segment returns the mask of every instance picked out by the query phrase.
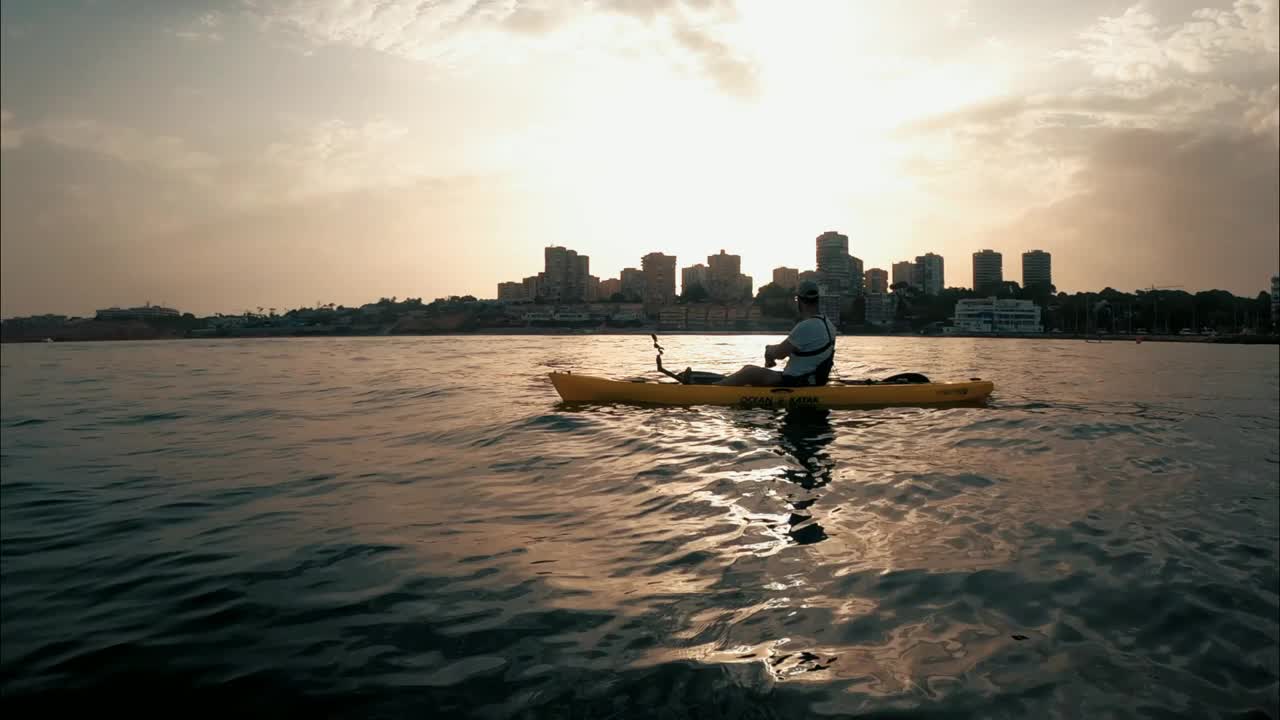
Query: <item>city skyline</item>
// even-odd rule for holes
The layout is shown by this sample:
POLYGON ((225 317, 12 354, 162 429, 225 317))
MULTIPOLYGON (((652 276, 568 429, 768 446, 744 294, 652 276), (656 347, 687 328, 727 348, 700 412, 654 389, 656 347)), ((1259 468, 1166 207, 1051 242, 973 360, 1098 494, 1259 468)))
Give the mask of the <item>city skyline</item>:
MULTIPOLYGON (((584 295, 582 300, 564 299, 563 304, 607 301, 614 292, 634 291, 641 299, 635 302, 648 302, 645 298, 644 270, 633 267, 622 268, 616 276, 598 276, 591 272, 586 275, 598 284, 599 292, 596 296, 584 295), (629 289, 622 278, 629 273, 633 273, 633 283, 629 289)), ((1050 277, 1049 263, 1052 254, 1039 249, 1031 249, 1018 253, 1016 261, 1021 269, 1017 277, 1007 274, 1009 268, 1002 266, 1004 271, 1003 280, 1015 282, 1021 287, 1028 286, 1024 280, 1028 271, 1050 277)), ((179 303, 164 301, 154 303, 149 300, 138 302, 127 301, 107 304, 88 310, 51 310, 45 309, 26 313, 2 314, 6 318, 43 315, 48 314, 78 316, 91 316, 104 310, 149 306, 163 307, 168 306, 177 306, 186 308, 179 303)), ((706 264, 681 265, 678 257, 665 255, 660 251, 656 250, 639 257, 640 262, 649 256, 661 256, 674 263, 674 278, 682 278, 675 286, 673 299, 684 294, 684 276, 688 271, 699 269, 704 273, 709 270, 706 264)), ((1226 290, 1240 297, 1251 297, 1262 291, 1274 295, 1276 273, 1271 273, 1257 290, 1232 291, 1227 288, 1188 286, 1173 286, 1173 289, 1185 290, 1191 294, 1213 290, 1226 290)), ((503 286, 530 288, 529 282, 544 274, 545 269, 526 277, 521 281, 498 280, 490 285, 497 288, 497 293, 486 291, 461 293, 482 299, 503 299, 503 286)), ((876 271, 885 275, 883 281, 890 286, 899 282, 894 275, 902 265, 910 266, 913 271, 918 265, 910 260, 890 262, 888 268, 867 267, 864 274, 864 292, 871 295, 870 282, 865 276, 876 271)), ((763 283, 749 285, 755 290, 774 281, 778 276, 779 271, 795 274, 797 283, 806 278, 822 283, 819 273, 812 269, 777 266, 770 271, 770 278, 763 283)), ((1081 292, 1098 292, 1108 287, 1123 292, 1139 292, 1151 289, 1153 284, 1134 288, 1107 286, 1098 286, 1090 288, 1070 289, 1056 287, 1055 292, 1071 295, 1081 292)), ((200 310, 194 314, 205 316, 237 313, 246 308, 267 308, 264 304, 242 303, 210 311, 200 310)), ((590 256, 579 253, 574 249, 561 246, 548 246, 543 248, 544 256, 544 268, 550 251, 567 251, 568 255, 589 262, 590 256)), ((977 290, 976 283, 972 280, 968 283, 945 282, 942 287, 946 288, 977 290)), ((372 296, 345 303, 339 302, 334 304, 359 307, 373 301, 372 296)), ((281 308, 307 308, 313 305, 303 302, 295 305, 281 304, 281 308)), ((979 255, 989 252, 989 247, 970 254, 976 265, 979 255)), ((395 295, 382 292, 378 297, 414 297, 415 295, 395 295)), ((917 271, 914 281, 907 281, 919 288, 921 275, 917 271)), ((1170 289, 1170 286, 1155 286, 1155 289, 1170 289)), ((929 252, 914 259, 935 255, 929 252)), ((733 255, 721 248, 718 253, 733 255)), ((709 256, 705 259, 709 260, 714 256, 709 256)), ((1002 263, 1003 258, 997 258, 1002 263)))
MULTIPOLYGON (((848 296, 884 294, 890 292, 893 284, 906 283, 927 294, 935 295, 946 289, 967 290, 997 296, 1009 285, 1025 288, 1037 287, 1071 295, 1073 291, 1055 286, 1051 253, 1038 249, 1026 250, 1019 255, 1020 275, 1004 275, 1003 254, 986 248, 972 253, 971 280, 969 284, 945 282, 945 260, 931 251, 912 260, 891 263, 892 270, 874 267, 858 273, 862 262, 848 252, 848 238, 835 231, 828 230, 814 238, 816 267, 827 261, 829 270, 809 270, 780 266, 772 269, 770 283, 792 288, 805 279, 817 282, 826 294, 848 296), (830 262, 846 261, 847 265, 831 269, 830 262), (859 283, 852 283, 849 276, 858 274, 859 283)), ((653 251, 643 256, 641 265, 646 265, 651 257, 661 258, 666 268, 658 279, 664 290, 656 297, 649 292, 649 269, 624 268, 620 278, 601 278, 586 274, 588 258, 583 257, 582 272, 595 285, 594 292, 583 292, 575 302, 607 301, 615 293, 628 294, 628 300, 650 304, 667 304, 684 295, 691 283, 701 284, 711 302, 730 302, 750 295, 753 279, 740 273, 741 256, 729 253, 723 247, 717 255, 707 256, 707 264, 680 265, 677 257, 653 251), (726 292, 730 277, 743 277, 747 293, 726 292), (681 277, 681 283, 675 287, 674 278, 681 277), (724 269, 719 274, 715 270, 718 264, 724 269)), ((538 293, 536 289, 543 276, 552 272, 553 265, 548 260, 542 273, 525 279, 523 287, 533 289, 522 293, 520 283, 499 281, 497 299, 532 302, 535 298, 554 302, 555 293, 538 293), (506 296, 503 289, 509 289, 513 292, 506 296)), ((1082 291, 1088 293, 1111 289, 1123 292, 1141 292, 1147 290, 1186 290, 1185 286, 1151 286, 1130 289, 1107 286, 1082 291)), ((558 246, 549 246, 543 250, 548 258, 561 253, 576 255, 574 250, 558 246)), ((1270 294, 1275 295, 1275 275, 1270 280, 1270 294)), ((1223 288, 1202 288, 1191 292, 1218 290, 1223 288)))
POLYGON ((0 4, 0 205, 0 315, 69 312, 154 300, 208 314, 248 304, 283 307, 393 296, 492 295, 496 280, 528 277, 543 246, 567 245, 592 258, 592 275, 612 278, 654 249, 683 262, 729 248, 758 288, 776 267, 810 268, 815 234, 837 228, 866 269, 936 252, 953 287, 968 284, 972 253, 986 247, 1005 255, 1004 276, 1015 277, 1021 252, 1039 248, 1055 256, 1054 284, 1065 290, 1179 285, 1255 293, 1280 266, 1280 21, 1275 0, 1089 0, 1061 5, 972 0, 947 6, 823 1, 794 5, 748 0, 539 1, 419 0, 198 0, 188 3, 56 3, 14 0, 0 4))

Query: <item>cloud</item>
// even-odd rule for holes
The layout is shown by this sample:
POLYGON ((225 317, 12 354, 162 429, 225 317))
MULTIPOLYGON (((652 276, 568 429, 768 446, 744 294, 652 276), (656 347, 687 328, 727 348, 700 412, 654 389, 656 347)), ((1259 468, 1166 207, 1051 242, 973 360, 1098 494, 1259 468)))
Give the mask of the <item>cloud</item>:
POLYGON ((13 122, 14 116, 10 111, 0 111, 0 146, 7 150, 17 148, 35 141, 103 156, 133 166, 141 166, 196 177, 219 166, 219 159, 206 152, 190 147, 184 140, 172 136, 147 134, 134 129, 101 123, 93 119, 73 118, 47 120, 30 126, 20 127, 13 122))
POLYGON ((1119 16, 1100 18, 1096 24, 1080 34, 1081 47, 1061 53, 1062 57, 1082 60, 1088 64, 1096 77, 1125 81, 1150 81, 1173 73, 1206 74, 1230 65, 1251 65, 1255 67, 1275 67, 1280 33, 1280 22, 1277 18, 1277 0, 1237 0, 1230 10, 1212 9, 1196 10, 1187 21, 1166 25, 1143 4, 1132 6, 1119 16))
POLYGON ((16 148, 21 146, 23 142, 23 131, 15 126, 12 122, 14 117, 13 113, 7 110, 0 110, 0 150, 6 150, 16 148))
POLYGON ((630 16, 647 21, 652 21, 673 13, 684 14, 703 14, 726 20, 734 18, 737 12, 735 0, 598 0, 596 7, 602 10, 630 16))
POLYGON ((192 148, 182 139, 170 136, 147 134, 134 129, 103 124, 91 119, 73 119, 48 121, 28 129, 29 135, 59 146, 86 151, 109 157, 127 164, 140 165, 173 172, 191 175, 219 167, 219 160, 211 154, 192 148))
POLYGON ((1056 54, 1089 62, 1093 80, 1051 93, 1014 94, 916 120, 897 129, 900 137, 912 138, 943 133, 957 142, 980 146, 985 153, 1000 147, 1016 147, 1053 156, 1074 155, 1095 139, 1095 131, 1107 129, 1147 129, 1198 134, 1214 132, 1248 133, 1271 139, 1276 145, 1278 103, 1276 78, 1280 71, 1280 57, 1277 52, 1276 0, 1237 0, 1229 9, 1197 10, 1184 22, 1166 25, 1144 5, 1135 5, 1117 17, 1104 17, 1079 37, 1079 46, 1056 54))
POLYGON ((726 94, 742 98, 753 98, 758 92, 758 68, 750 58, 724 41, 716 37, 716 29, 737 19, 738 12, 735 0, 600 0, 596 6, 601 11, 614 13, 639 21, 658 33, 664 33, 693 60, 694 64, 726 94))
POLYGON ((1275 146, 1280 149, 1280 83, 1266 90, 1251 93, 1243 118, 1249 130, 1261 136, 1270 136, 1275 146))
MULTIPOLYGON (((86 120, 52 121, 25 127, 22 149, 6 151, 1 180, 6 211, 0 215, 3 256, 2 302, 6 313, 57 311, 81 313, 94 307, 156 299, 199 312, 236 310, 239 303, 292 306, 320 297, 345 302, 362 302, 382 294, 421 295, 424 282, 460 294, 489 284, 491 269, 508 247, 460 240, 478 236, 522 239, 541 211, 497 179, 481 177, 432 178, 404 126, 377 119, 359 123, 332 121, 298 123, 269 141, 213 158, 177 138, 153 138, 141 132, 86 120)), ((4 115, 5 133, 9 138, 13 116, 4 115)))
POLYGON ((314 45, 337 44, 370 49, 416 60, 446 64, 460 64, 485 45, 480 39, 487 31, 501 31, 534 40, 545 38, 590 15, 620 17, 640 24, 657 44, 651 46, 651 52, 662 52, 664 44, 678 48, 698 70, 729 95, 748 98, 756 93, 757 71, 751 60, 716 35, 716 28, 737 18, 736 4, 731 0, 600 0, 587 4, 530 0, 495 2, 491 0, 403 0, 397 3, 374 0, 247 0, 249 12, 263 30, 296 33, 314 45))
POLYGON ((223 24, 223 15, 217 11, 210 11, 200 15, 184 28, 180 29, 171 29, 167 31, 182 39, 192 41, 221 42, 223 38, 220 28, 223 24))
POLYGON ((173 136, 148 134, 132 128, 109 125, 90 118, 51 119, 29 127, 15 127, 12 113, 3 111, 3 145, 6 150, 37 140, 60 148, 88 153, 144 170, 179 176, 201 186, 210 204, 239 208, 298 200, 306 197, 405 184, 429 174, 418 154, 406 150, 407 128, 379 118, 356 124, 338 120, 297 123, 281 131, 279 138, 229 157, 220 157, 191 146, 186 140, 173 136))
MULTIPOLYGON (((21 146, 20 157, 5 160, 6 181, 27 178, 43 189, 40 200, 57 199, 39 211, 28 202, 16 204, 25 210, 8 216, 32 215, 37 224, 74 229, 75 233, 94 232, 91 228, 128 227, 130 235, 143 239, 224 217, 331 196, 405 186, 424 181, 428 173, 418 154, 405 149, 406 128, 379 119, 355 125, 336 120, 297 125, 266 144, 218 156, 195 148, 181 138, 150 134, 89 119, 55 119, 20 128, 14 127, 12 112, 3 112, 3 142, 6 152, 21 146)), ((6 182, 6 205, 17 186, 6 182)))
POLYGON ((898 134, 908 136, 939 131, 1017 133, 1043 127, 1077 125, 1124 127, 1166 127, 1182 124, 1198 125, 1204 121, 1204 114, 1226 107, 1240 116, 1244 111, 1241 104, 1247 100, 1252 103, 1266 102, 1266 98, 1223 83, 1173 81, 1149 86, 1082 87, 1067 93, 1000 97, 981 103, 918 119, 899 127, 898 134))
POLYGON ((716 39, 704 31, 688 26, 676 27, 673 33, 674 39, 694 56, 705 73, 726 93, 737 97, 748 98, 755 96, 758 91, 758 68, 749 60, 734 51, 729 45, 716 39))
POLYGON ((1100 21, 1078 38, 1079 45, 1057 55, 1082 60, 1092 72, 1073 86, 1067 73, 1056 91, 1016 93, 912 121, 899 127, 895 136, 916 148, 902 167, 930 197, 937 219, 930 228, 966 236, 967 241, 1015 253, 1035 245, 1072 259, 1060 266, 1059 287, 1095 287, 1101 281, 1129 285, 1187 281, 1188 268, 1195 268, 1194 284, 1248 291, 1257 285, 1256 268, 1277 266, 1280 207, 1277 158, 1280 141, 1280 91, 1274 2, 1240 1, 1226 9, 1196 11, 1169 25, 1142 4, 1100 21), (967 207, 982 206, 984 218, 974 220, 967 207))
POLYGON ((307 197, 406 184, 426 176, 426 168, 416 161, 414 153, 406 153, 401 143, 408 136, 405 128, 383 120, 374 120, 358 125, 332 119, 290 132, 288 139, 270 143, 257 161, 248 170, 245 187, 254 188, 249 200, 265 196, 281 201, 292 201, 307 197))
POLYGON ((505 16, 498 20, 500 26, 504 29, 516 32, 537 35, 549 33, 558 27, 564 22, 567 11, 563 8, 552 6, 540 6, 528 2, 519 4, 505 16))
POLYGON ((491 3, 475 0, 405 0, 387 3, 376 0, 246 0, 246 11, 264 31, 294 32, 315 45, 336 44, 370 49, 416 60, 444 60, 458 52, 460 47, 455 34, 470 20, 493 17, 491 3))
MULTIPOLYGON (((384 295, 418 296, 435 289, 444 294, 463 294, 493 284, 493 267, 509 261, 510 243, 524 242, 523 233, 536 219, 538 208, 500 181, 478 177, 419 179, 397 187, 378 187, 299 198, 290 202, 209 214, 187 213, 185 223, 143 228, 134 216, 140 211, 192 201, 192 195, 170 196, 171 189, 143 182, 142 190, 162 193, 141 204, 136 193, 97 182, 75 196, 58 191, 60 179, 22 173, 22 182, 5 167, 5 202, 32 206, 33 212, 2 214, 4 261, 0 266, 0 302, 6 315, 45 312, 85 313, 95 307, 139 303, 148 298, 198 313, 235 312, 252 305, 295 307, 318 299, 356 305, 384 295), (498 237, 512 239, 502 244, 465 242, 467 237, 498 237), (74 213, 61 212, 72 200, 83 205, 74 213)), ((33 164, 48 158, 23 158, 33 164)))
POLYGON ((991 243, 1011 248, 1035 246, 1070 253, 1076 277, 1064 285, 1092 287, 1091 278, 1108 277, 1130 289, 1185 276, 1186 269, 1194 266, 1199 286, 1232 288, 1242 291, 1261 286, 1263 276, 1280 264, 1280 202, 1280 163, 1271 137, 1242 132, 1201 133, 1144 129, 1109 129, 1095 132, 1068 196, 1022 214, 1015 222, 986 234, 991 243))

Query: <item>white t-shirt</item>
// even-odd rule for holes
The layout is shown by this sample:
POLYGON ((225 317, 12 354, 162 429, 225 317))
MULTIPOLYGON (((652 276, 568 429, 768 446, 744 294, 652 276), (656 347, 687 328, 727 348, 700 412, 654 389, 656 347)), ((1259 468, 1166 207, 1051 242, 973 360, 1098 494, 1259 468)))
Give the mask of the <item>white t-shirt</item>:
POLYGON ((802 376, 813 372, 834 353, 834 339, 836 335, 836 328, 824 317, 811 317, 800 322, 794 327, 787 339, 796 350, 807 352, 817 350, 832 342, 831 347, 819 354, 808 356, 799 356, 793 355, 788 358, 784 374, 792 376, 802 376))

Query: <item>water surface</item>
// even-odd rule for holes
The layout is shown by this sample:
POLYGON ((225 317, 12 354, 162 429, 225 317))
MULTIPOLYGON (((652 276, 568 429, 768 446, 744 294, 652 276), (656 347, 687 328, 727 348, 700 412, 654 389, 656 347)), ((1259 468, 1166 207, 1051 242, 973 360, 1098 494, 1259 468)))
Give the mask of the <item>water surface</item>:
MULTIPOLYGON (((9 704, 72 689, 103 699, 184 692, 195 707, 305 712, 309 717, 702 717, 1279 717, 1280 570, 1280 355, 1275 347, 971 339, 841 338, 837 373, 849 379, 916 370, 941 379, 992 378, 997 388, 988 407, 810 412, 560 405, 545 376, 553 368, 620 376, 652 374, 654 352, 642 336, 494 337, 489 336, 33 345, 3 347, 0 490, 0 691, 9 704)), ((765 337, 666 337, 669 366, 725 371, 758 359, 765 337)))

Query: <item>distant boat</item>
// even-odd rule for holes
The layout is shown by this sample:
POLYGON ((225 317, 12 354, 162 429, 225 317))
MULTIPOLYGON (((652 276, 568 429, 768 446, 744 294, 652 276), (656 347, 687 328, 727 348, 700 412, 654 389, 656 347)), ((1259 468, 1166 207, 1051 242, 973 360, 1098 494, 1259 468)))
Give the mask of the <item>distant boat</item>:
POLYGON ((55 342, 53 338, 47 337, 42 340, 42 342, 47 343, 51 343, 55 342))

